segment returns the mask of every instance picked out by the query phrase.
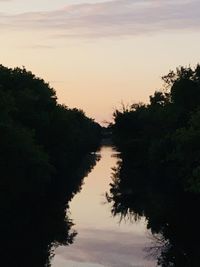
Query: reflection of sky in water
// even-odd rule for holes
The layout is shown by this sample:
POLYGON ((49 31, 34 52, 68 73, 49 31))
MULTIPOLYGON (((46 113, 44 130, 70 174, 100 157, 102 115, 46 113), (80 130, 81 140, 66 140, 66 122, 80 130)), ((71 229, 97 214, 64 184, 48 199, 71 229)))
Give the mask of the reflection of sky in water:
POLYGON ((67 267, 106 267, 103 265, 97 264, 85 262, 86 263, 79 263, 72 261, 67 261, 61 258, 58 258, 56 261, 57 266, 62 267, 66 267, 66 263, 67 263, 67 267))
POLYGON ((155 266, 155 262, 146 258, 146 253, 144 249, 149 246, 151 241, 147 236, 150 235, 146 229, 145 219, 135 223, 131 223, 127 220, 126 222, 122 221, 119 225, 119 218, 113 218, 110 211, 110 205, 105 202, 105 192, 109 190, 109 185, 112 171, 112 167, 116 165, 117 158, 112 156, 113 152, 110 147, 103 147, 101 151, 102 158, 97 164, 94 169, 85 180, 85 184, 80 194, 77 194, 72 201, 70 206, 71 210, 71 216, 75 224, 74 228, 78 231, 78 235, 75 239, 75 243, 68 247, 60 247, 56 249, 52 265, 54 267, 61 267, 65 266, 74 267, 142 267, 151 267, 155 266))

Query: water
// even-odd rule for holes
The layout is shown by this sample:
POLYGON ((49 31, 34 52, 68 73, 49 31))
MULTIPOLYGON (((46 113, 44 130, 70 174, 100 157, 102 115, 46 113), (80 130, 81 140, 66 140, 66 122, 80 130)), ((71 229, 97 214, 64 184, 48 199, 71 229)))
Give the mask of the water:
POLYGON ((63 267, 65 266, 72 267, 151 267, 156 266, 155 260, 146 258, 148 253, 144 250, 151 245, 151 234, 147 230, 145 220, 141 219, 139 222, 121 221, 120 223, 120 218, 113 217, 111 214, 111 206, 106 201, 105 192, 109 192, 112 173, 112 168, 116 166, 117 161, 116 152, 110 147, 102 147, 100 154, 101 158, 90 174, 85 179, 83 187, 80 193, 75 196, 70 204, 71 217, 75 224, 74 228, 78 233, 73 244, 67 247, 63 246, 58 247, 55 251, 55 256, 52 261, 52 267, 63 267))

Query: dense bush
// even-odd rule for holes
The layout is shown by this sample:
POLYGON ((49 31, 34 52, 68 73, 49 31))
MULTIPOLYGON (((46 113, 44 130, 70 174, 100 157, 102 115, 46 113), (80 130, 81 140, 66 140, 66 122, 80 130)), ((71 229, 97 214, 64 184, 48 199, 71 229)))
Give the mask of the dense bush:
POLYGON ((82 157, 89 152, 96 150, 99 144, 100 136, 100 126, 91 119, 86 116, 83 111, 76 109, 70 109, 63 105, 58 104, 55 91, 46 83, 24 68, 20 68, 10 69, 0 65, 0 160, 1 176, 0 183, 9 190, 17 192, 19 191, 27 192, 43 191, 47 184, 53 180, 62 177, 69 180, 68 173, 74 167, 80 163, 82 157))
POLYGON ((175 72, 171 72, 166 76, 164 76, 165 86, 163 91, 156 91, 153 96, 150 96, 150 104, 134 104, 129 108, 125 108, 121 111, 117 110, 114 114, 114 123, 112 127, 114 141, 118 148, 126 154, 130 152, 130 157, 134 157, 134 164, 139 164, 148 169, 147 173, 164 172, 162 180, 172 181, 187 190, 194 192, 200 192, 200 124, 200 67, 198 64, 195 69, 179 67, 175 72))
POLYGON ((135 104, 130 107, 115 111, 114 116, 114 123, 112 127, 114 143, 121 152, 117 166, 113 171, 113 181, 107 197, 108 201, 112 203, 112 213, 116 216, 132 218, 137 220, 144 216, 153 236, 152 248, 147 251, 157 258, 157 263, 163 267, 196 267, 200 265, 199 259, 200 247, 198 243, 200 236, 198 210, 200 203, 200 65, 194 69, 182 67, 164 77, 165 85, 164 90, 155 92, 150 98, 150 104, 135 104))
POLYGON ((0 202, 1 222, 0 226, 1 244, 1 261, 4 266, 25 266, 40 267, 49 266, 53 252, 53 247, 60 244, 65 245, 71 244, 76 234, 72 229, 73 223, 69 218, 67 214, 68 203, 76 193, 80 190, 84 176, 92 169, 96 161, 95 155, 91 153, 97 149, 100 143, 101 127, 91 119, 86 116, 83 111, 76 109, 70 109, 63 105, 58 104, 55 92, 49 85, 24 68, 10 69, 0 65, 0 168, 1 172, 0 181, 0 202))

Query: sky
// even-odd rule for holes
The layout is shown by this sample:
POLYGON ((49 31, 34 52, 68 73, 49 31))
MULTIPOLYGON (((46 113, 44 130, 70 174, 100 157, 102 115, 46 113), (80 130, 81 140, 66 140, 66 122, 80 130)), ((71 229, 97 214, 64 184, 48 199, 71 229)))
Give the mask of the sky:
POLYGON ((83 109, 87 115, 94 118, 100 123, 112 120, 112 114, 115 108, 120 108, 121 104, 130 104, 136 102, 148 102, 149 95, 163 86, 161 77, 179 66, 196 65, 200 60, 199 46, 200 42, 200 0, 194 0, 97 0, 15 0, 0 0, 0 64, 10 67, 24 66, 38 76, 44 79, 56 90, 59 103, 63 103, 70 107, 77 107, 83 109))

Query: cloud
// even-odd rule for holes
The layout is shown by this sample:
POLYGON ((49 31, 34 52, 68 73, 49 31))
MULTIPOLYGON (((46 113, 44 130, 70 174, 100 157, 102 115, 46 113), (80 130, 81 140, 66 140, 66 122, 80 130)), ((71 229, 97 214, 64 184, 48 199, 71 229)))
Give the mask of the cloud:
POLYGON ((109 1, 101 3, 87 4, 76 4, 67 6, 59 10, 44 12, 30 12, 14 15, 0 14, 0 28, 27 30, 41 30, 56 36, 59 37, 104 37, 130 35, 135 35, 147 33, 158 32, 168 30, 180 30, 185 29, 194 30, 200 28, 200 0, 117 0, 115 1, 109 1))

